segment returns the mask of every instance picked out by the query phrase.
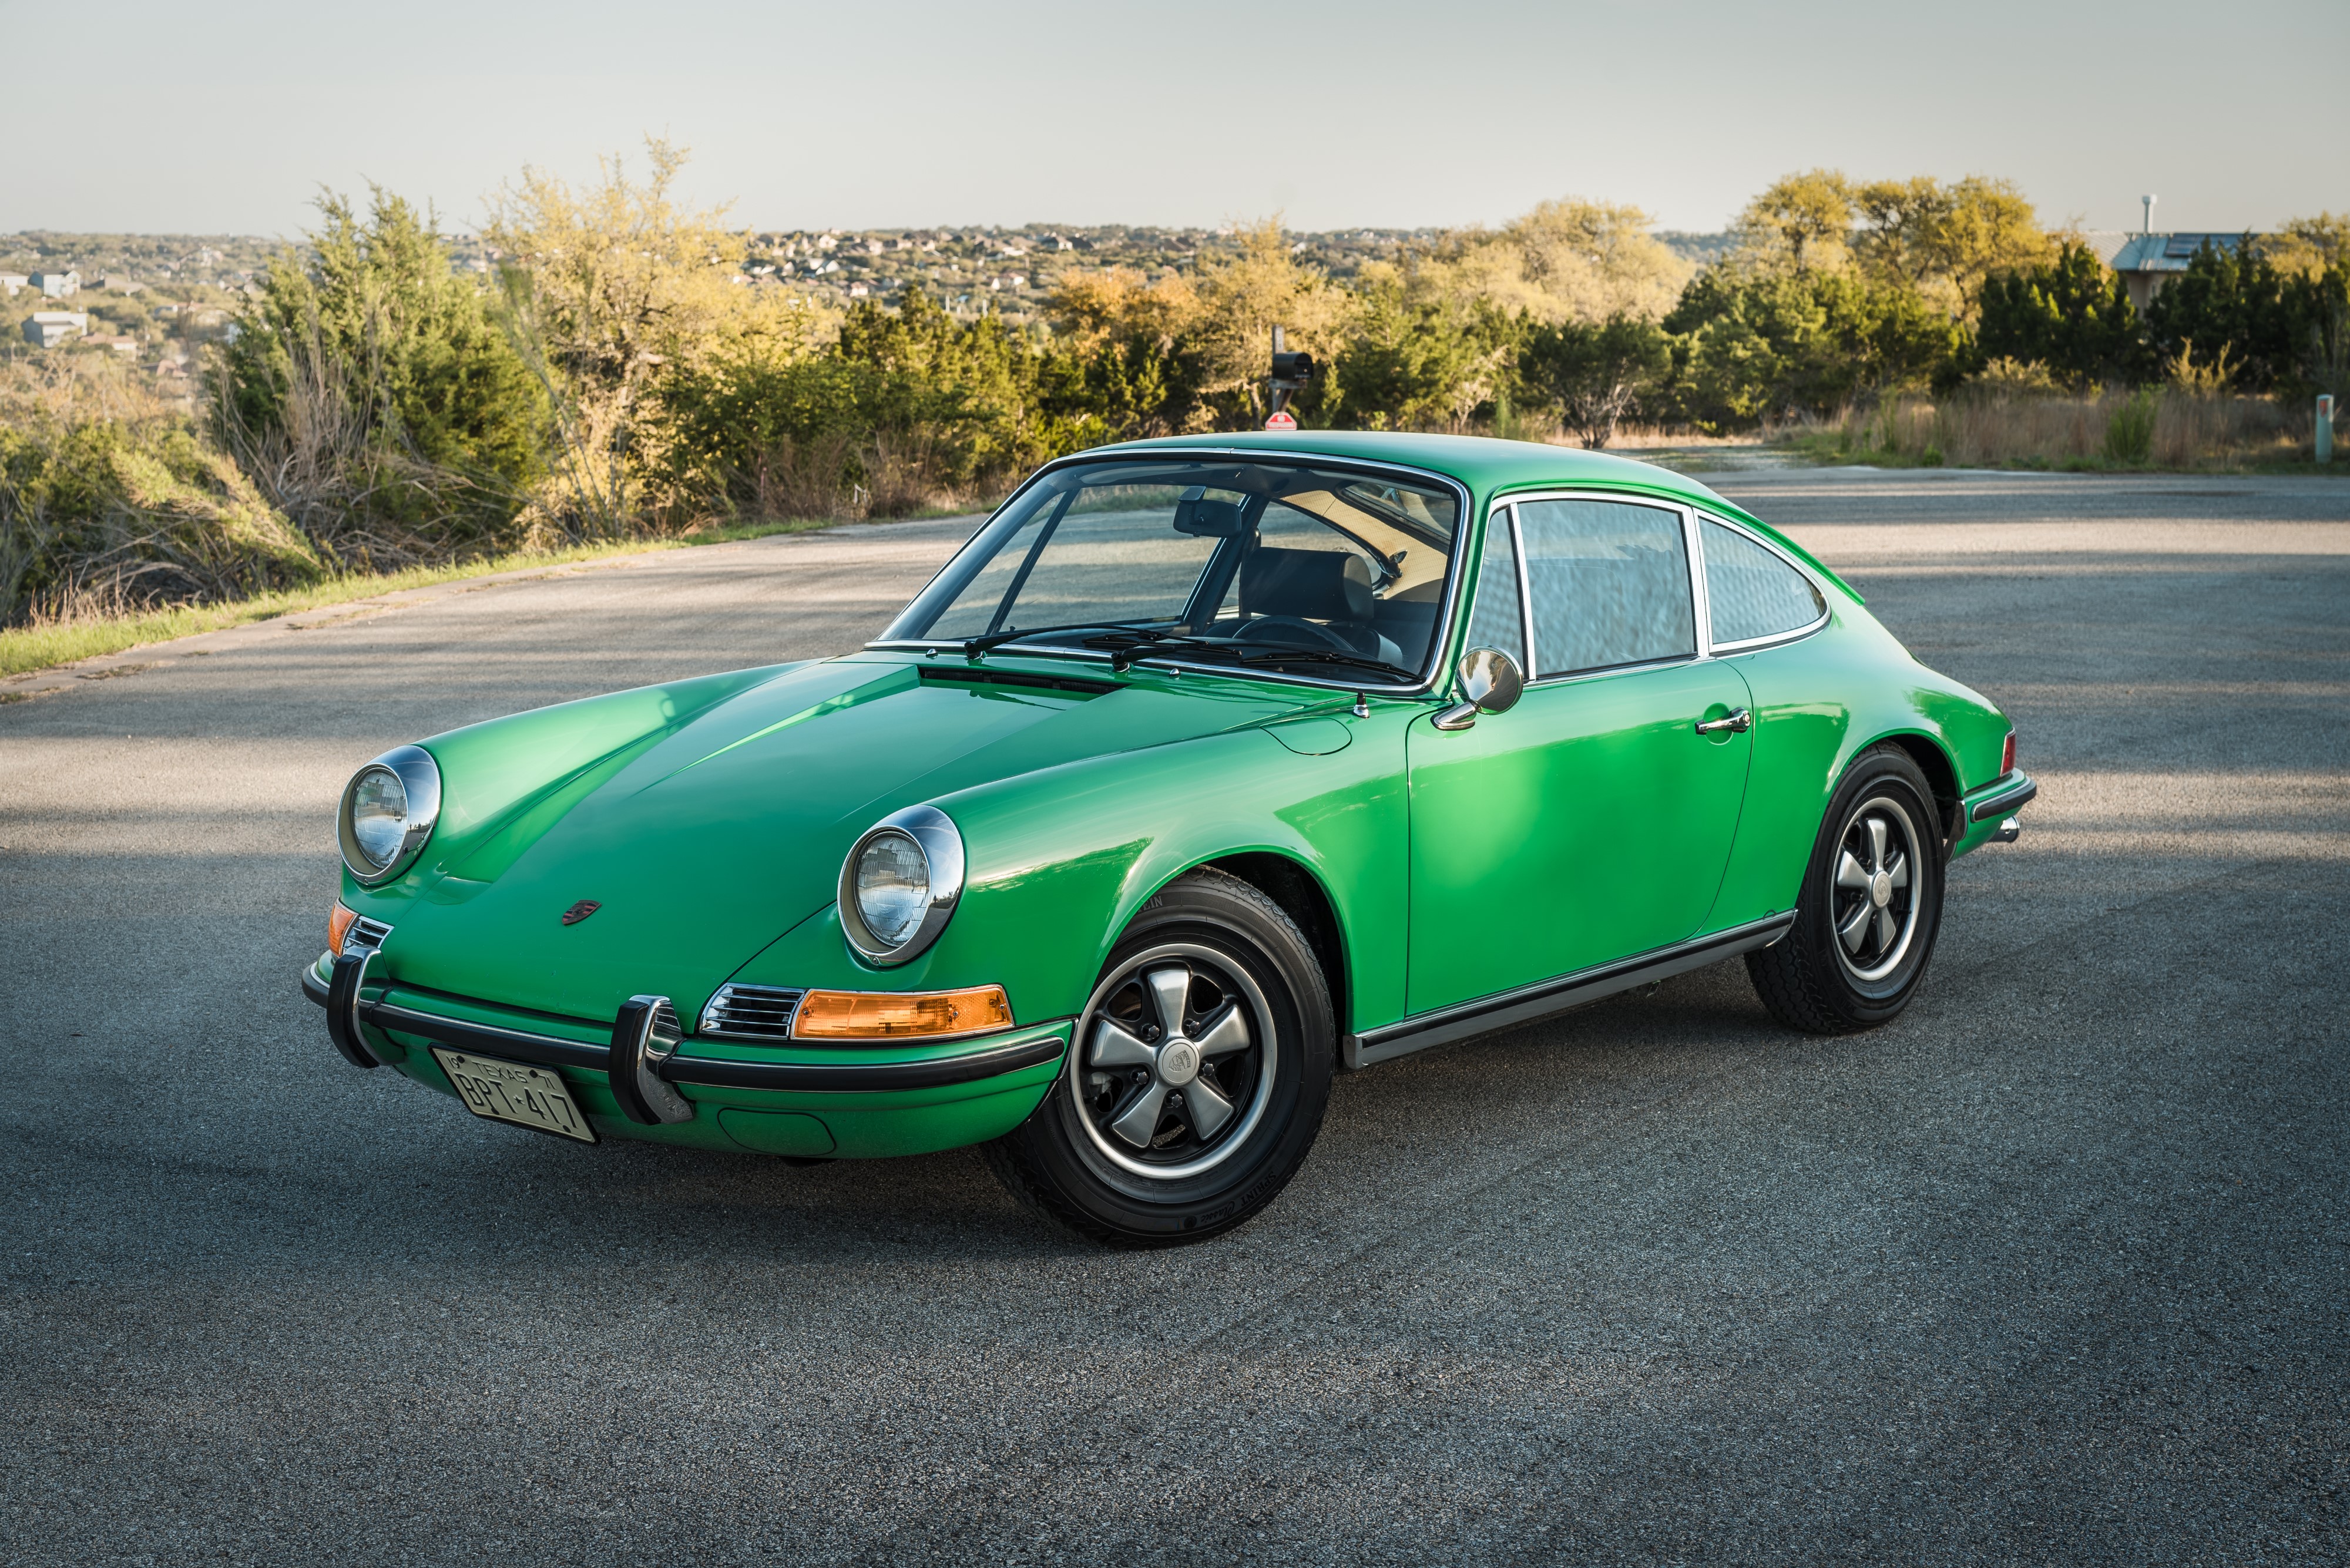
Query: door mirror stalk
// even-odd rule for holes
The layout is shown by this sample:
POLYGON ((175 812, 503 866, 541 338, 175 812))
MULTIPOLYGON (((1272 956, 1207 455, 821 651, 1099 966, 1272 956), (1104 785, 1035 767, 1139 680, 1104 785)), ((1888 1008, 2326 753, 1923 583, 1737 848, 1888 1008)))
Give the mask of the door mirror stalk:
POLYGON ((1524 674, 1511 657, 1498 649, 1482 647, 1466 649, 1455 669, 1461 701, 1439 712, 1431 722, 1439 731, 1462 731, 1471 727, 1482 713, 1503 713, 1515 705, 1523 692, 1524 674))

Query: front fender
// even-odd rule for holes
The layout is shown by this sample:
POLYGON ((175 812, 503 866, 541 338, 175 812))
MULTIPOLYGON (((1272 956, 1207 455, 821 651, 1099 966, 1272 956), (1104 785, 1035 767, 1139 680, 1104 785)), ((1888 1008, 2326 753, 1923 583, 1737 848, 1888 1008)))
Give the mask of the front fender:
POLYGON ((1265 852, 1288 857, 1319 881, 1334 907, 1354 992, 1350 1013, 1363 1028, 1401 1015, 1408 814, 1401 770, 1403 728, 1419 705, 1394 704, 1344 722, 1351 734, 1344 748, 1306 756, 1256 727, 1065 764, 939 797, 964 837, 968 867, 965 892, 950 926, 932 948, 904 967, 868 967, 848 950, 831 907, 810 918, 745 965, 735 978, 752 983, 910 992, 1001 982, 1021 1024, 1071 1015, 1082 1008, 1111 949, 1132 917, 1166 883, 1204 862, 1240 853, 1265 852))

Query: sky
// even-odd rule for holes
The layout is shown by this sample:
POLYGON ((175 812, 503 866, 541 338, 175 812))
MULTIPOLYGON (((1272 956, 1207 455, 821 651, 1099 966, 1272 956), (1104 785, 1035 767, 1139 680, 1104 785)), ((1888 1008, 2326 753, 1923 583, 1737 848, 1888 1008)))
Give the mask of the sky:
POLYGON ((640 155, 648 133, 691 149, 683 192, 755 229, 1126 223, 1200 226, 1279 213, 1294 230, 1500 223, 1541 200, 1571 195, 1639 205, 1666 228, 1716 231, 1773 177, 1820 165, 1863 177, 1987 174, 2013 179, 2051 224, 2137 228, 2142 192, 2158 193, 2157 229, 2238 231, 2350 204, 2340 85, 2350 60, 2350 0, 1908 5, 1668 0, 1648 5, 1531 4, 1517 0, 1157 5, 1007 0, 986 5, 567 0, 564 5, 421 0, 385 8, 310 0, 110 1, 78 12, 0 0, 11 65, 0 102, 0 230, 293 234, 309 223, 319 188, 359 192, 371 182, 436 208, 452 230, 478 223, 487 196, 526 166, 592 180, 601 155, 640 155))

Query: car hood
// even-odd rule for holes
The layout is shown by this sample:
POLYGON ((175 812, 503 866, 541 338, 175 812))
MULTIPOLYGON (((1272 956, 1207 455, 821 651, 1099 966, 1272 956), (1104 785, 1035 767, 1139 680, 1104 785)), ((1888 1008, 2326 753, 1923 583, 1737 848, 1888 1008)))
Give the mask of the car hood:
MULTIPOLYGON (((858 834, 896 808, 1037 769, 1242 727, 1311 705, 1299 689, 1197 680, 1138 682, 1102 693, 947 679, 912 660, 863 656, 795 668, 665 724, 631 735, 497 813, 475 817, 430 847, 411 903, 382 914, 396 924, 384 962, 392 980, 515 1007, 602 1022, 633 993, 670 994, 688 1021, 713 989, 772 940, 833 903, 841 860, 858 834), (561 918, 585 900, 599 907, 568 926, 561 918)), ((424 743, 442 758, 452 818, 463 818, 469 760, 512 768, 498 746, 501 725, 515 725, 514 747, 533 743, 525 715, 424 743)))

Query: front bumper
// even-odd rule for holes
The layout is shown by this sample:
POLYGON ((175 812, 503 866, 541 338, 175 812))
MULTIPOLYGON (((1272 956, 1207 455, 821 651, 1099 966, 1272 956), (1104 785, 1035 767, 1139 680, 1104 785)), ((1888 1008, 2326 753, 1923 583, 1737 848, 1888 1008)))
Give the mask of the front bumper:
MULTIPOLYGON (((782 1116, 821 1127, 811 1151, 849 1157, 917 1153, 984 1140, 1019 1124, 1056 1076, 1074 1021, 1066 1019, 929 1047, 851 1048, 729 1044, 717 1054, 708 1043, 689 1039, 649 1070, 678 1090, 695 1115, 675 1126, 645 1126, 624 1112, 611 1087, 614 1043, 588 1020, 518 1019, 481 1003, 391 981, 369 981, 355 990, 350 1012, 366 1052, 411 1077, 453 1094, 430 1048, 435 1044, 555 1069, 572 1086, 598 1128, 628 1138, 785 1152, 766 1121, 782 1116)), ((303 994, 323 1007, 332 1006, 334 984, 313 966, 301 973, 303 994)))

